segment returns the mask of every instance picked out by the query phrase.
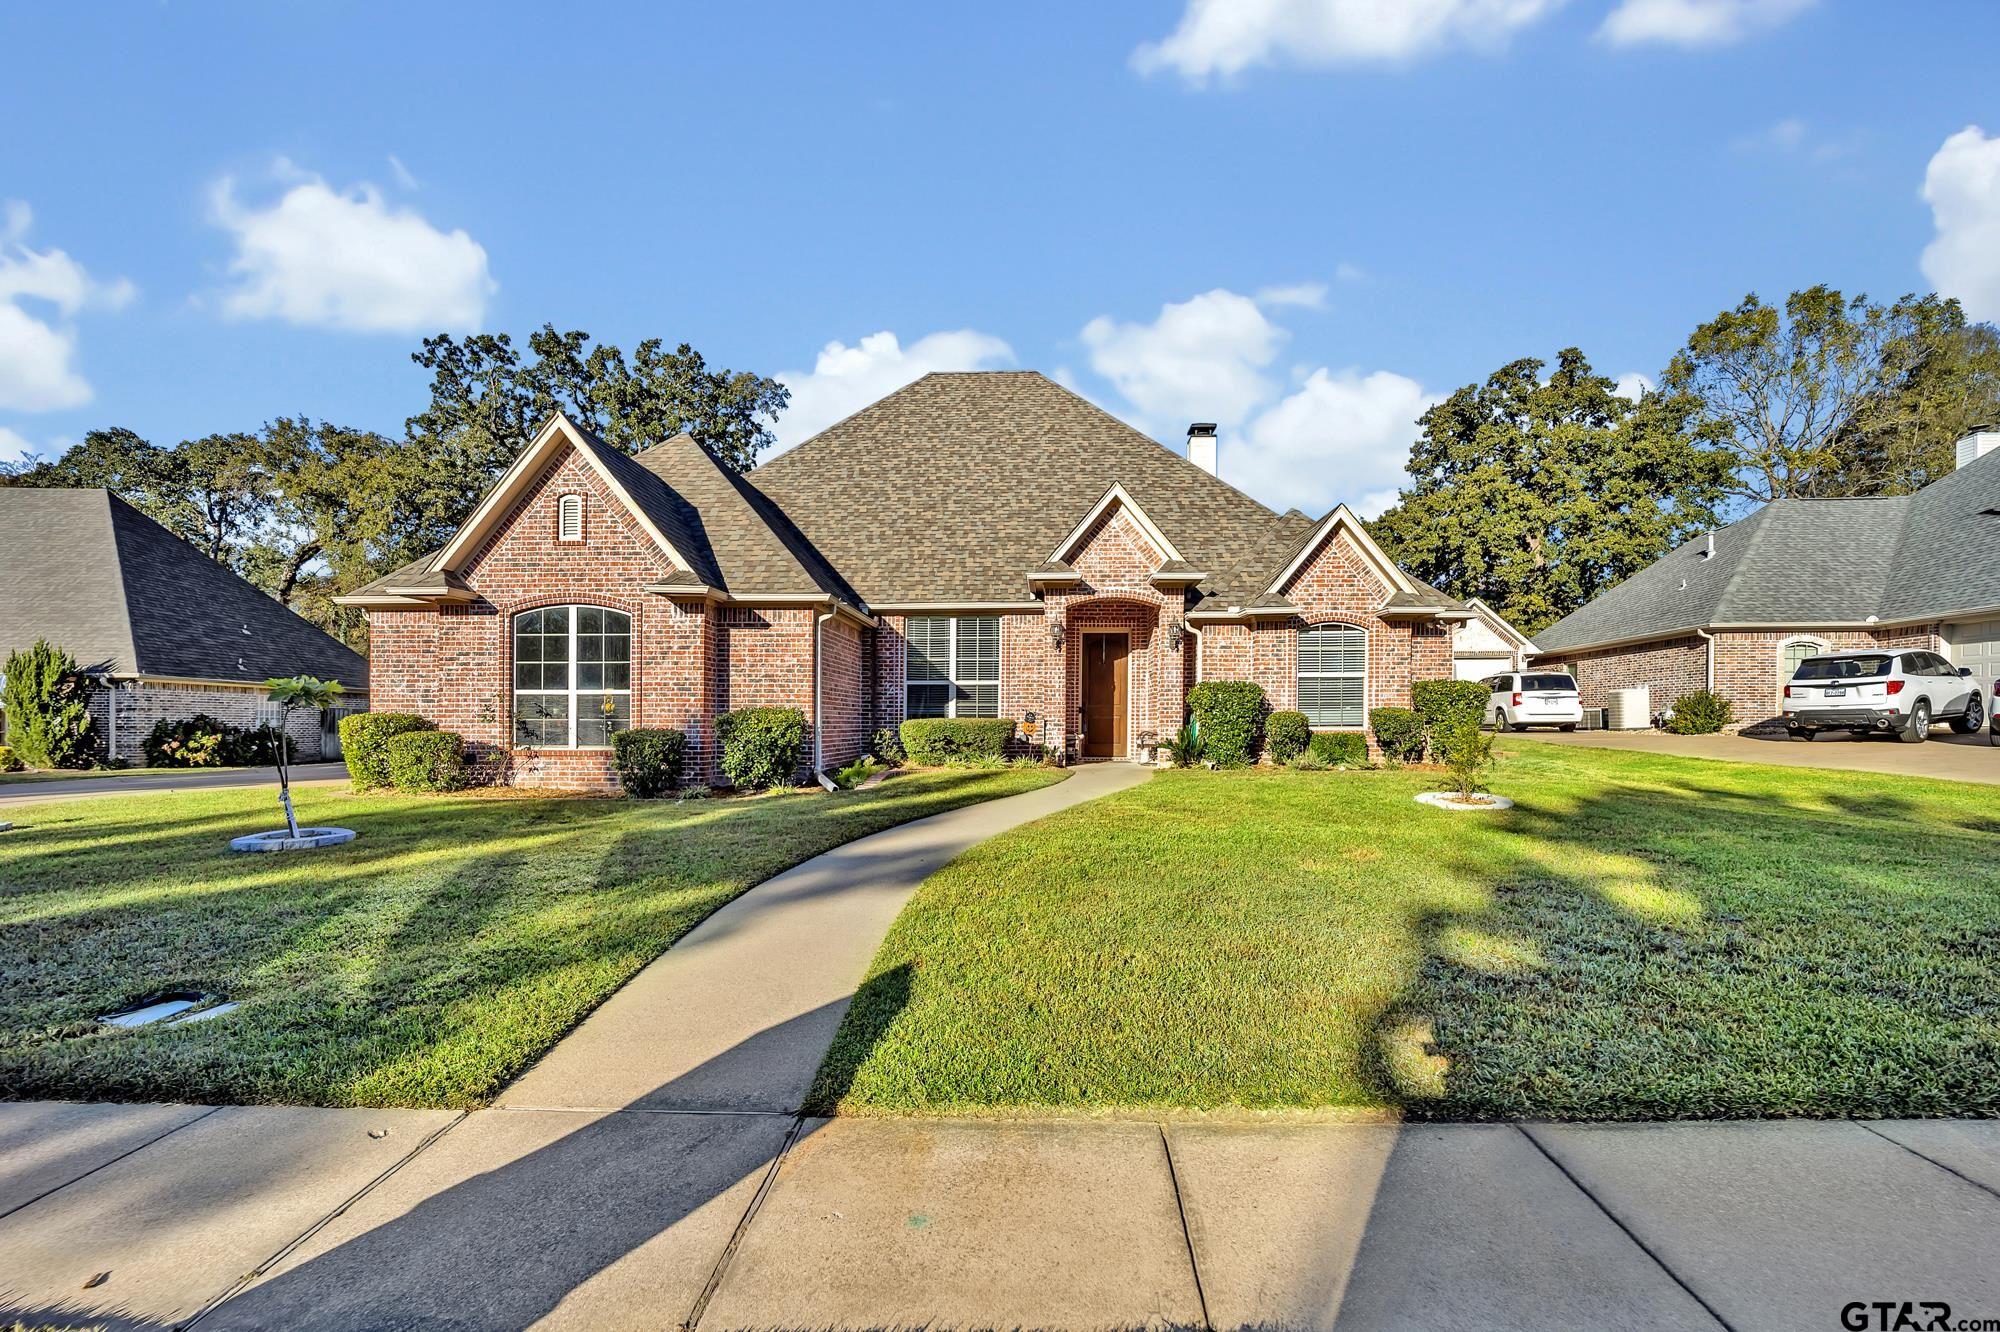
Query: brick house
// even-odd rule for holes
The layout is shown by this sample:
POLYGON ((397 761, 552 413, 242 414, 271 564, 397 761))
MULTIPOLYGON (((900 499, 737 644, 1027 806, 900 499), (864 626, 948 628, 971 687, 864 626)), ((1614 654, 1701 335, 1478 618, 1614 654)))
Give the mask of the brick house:
MULTIPOLYGON (((41 638, 71 653, 97 685, 88 700, 103 759, 143 762, 142 744, 157 722, 204 714, 242 728, 275 723, 280 712, 266 701, 265 679, 308 674, 346 686, 345 707, 366 710, 367 666, 362 657, 104 489, 52 489, 0 487, 0 658, 41 638)), ((331 735, 312 712, 294 712, 286 723, 302 758, 318 758, 331 735)))
POLYGON ((689 735, 692 772, 716 780, 715 716, 748 705, 796 706, 812 724, 815 768, 835 767, 863 754, 873 731, 915 716, 1014 717, 1024 739, 1074 758, 1145 758, 1184 721, 1187 690, 1201 679, 1254 679, 1277 709, 1303 709, 1317 728, 1365 732, 1370 707, 1409 704, 1411 681, 1453 674, 1452 628, 1466 608, 1396 568, 1345 506, 1318 518, 1271 511, 1216 477, 1213 427, 1193 428, 1189 461, 1035 372, 928 375, 743 477, 729 472, 685 435, 629 456, 559 416, 551 420, 445 548, 342 599, 369 611, 374 706, 418 712, 461 734, 489 777, 527 784, 611 786, 610 730, 669 725, 689 735))
POLYGON ((1987 691, 2000 679, 2000 455, 2000 431, 1983 430, 1959 442, 1957 470, 1911 495, 1857 499, 1778 499, 1737 522, 1690 541, 1534 637, 1535 666, 1570 668, 1587 707, 1607 706, 1612 689, 1649 685, 1655 712, 1695 689, 1710 688, 1730 701, 1739 726, 1769 722, 1781 711, 1783 686, 1803 657, 1826 651, 1878 647, 1926 649, 1971 670, 1987 691))

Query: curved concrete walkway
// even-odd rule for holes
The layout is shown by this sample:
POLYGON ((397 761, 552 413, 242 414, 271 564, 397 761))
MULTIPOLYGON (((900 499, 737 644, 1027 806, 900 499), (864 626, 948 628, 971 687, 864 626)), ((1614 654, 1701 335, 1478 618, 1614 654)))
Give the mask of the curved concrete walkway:
POLYGON ((973 845, 1016 826, 1147 780, 1151 771, 1133 764, 1085 764, 1053 786, 908 823, 843 845, 762 883, 717 911, 627 983, 502 1095, 497 1105, 515 1109, 727 1110, 791 1113, 799 1110, 857 986, 898 912, 925 877, 973 845))

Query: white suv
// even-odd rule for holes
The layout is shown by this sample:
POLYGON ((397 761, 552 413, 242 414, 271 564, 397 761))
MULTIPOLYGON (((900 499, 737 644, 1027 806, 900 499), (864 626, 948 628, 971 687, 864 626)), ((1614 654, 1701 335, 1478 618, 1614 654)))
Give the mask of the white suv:
POLYGON ((1810 740, 1819 730, 1847 730, 1856 734, 1891 733, 1907 743, 1924 742, 1934 722, 1948 719, 1955 730, 1969 734, 1978 732, 1985 721, 1981 694, 1968 669, 1956 668, 1934 652, 1872 649, 1812 656, 1801 662, 1784 690, 1783 720, 1791 737, 1810 740))
POLYGON ((1533 725, 1554 725, 1565 731, 1575 731, 1582 720, 1583 711, 1576 683, 1570 675, 1555 673, 1511 673, 1493 677, 1483 682, 1490 692, 1485 721, 1496 730, 1504 725, 1518 732, 1533 725))

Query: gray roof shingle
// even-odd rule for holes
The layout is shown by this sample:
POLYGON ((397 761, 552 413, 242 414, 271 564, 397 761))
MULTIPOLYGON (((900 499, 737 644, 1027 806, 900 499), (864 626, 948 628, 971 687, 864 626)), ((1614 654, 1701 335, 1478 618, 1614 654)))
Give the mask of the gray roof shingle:
POLYGON ((257 683, 271 677, 309 674, 360 690, 368 687, 365 659, 103 489, 70 490, 0 487, 0 655, 45 638, 72 653, 84 667, 109 672, 257 683))

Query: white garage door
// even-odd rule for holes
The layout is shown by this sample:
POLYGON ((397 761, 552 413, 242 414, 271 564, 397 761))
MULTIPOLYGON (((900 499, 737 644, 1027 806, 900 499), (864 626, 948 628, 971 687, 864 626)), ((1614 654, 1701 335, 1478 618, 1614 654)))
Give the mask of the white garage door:
POLYGON ((2000 619, 1982 622, 1947 625, 1945 631, 1949 655, 1955 666, 1970 667, 1983 689, 1992 690, 1996 679, 2000 679, 2000 619))
POLYGON ((1460 680, 1481 680, 1512 670, 1511 658, 1456 657, 1454 661, 1455 677, 1460 680))

